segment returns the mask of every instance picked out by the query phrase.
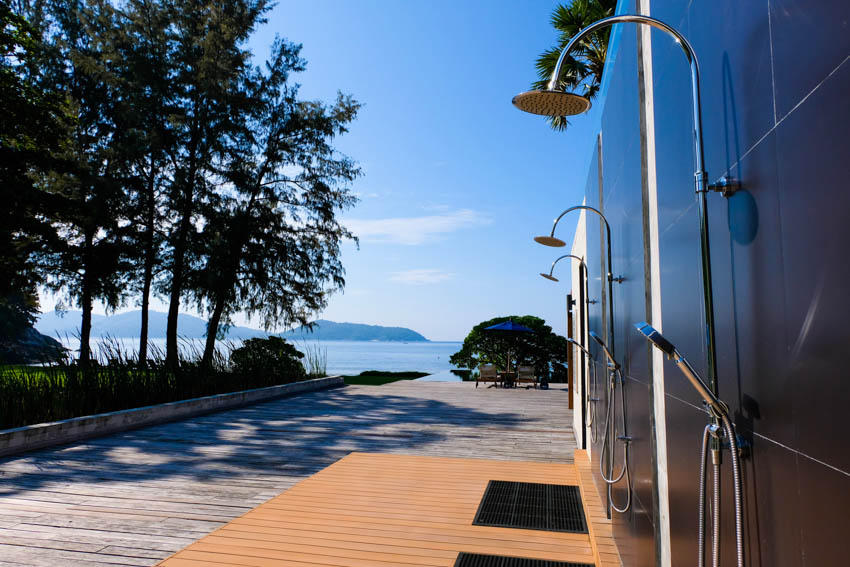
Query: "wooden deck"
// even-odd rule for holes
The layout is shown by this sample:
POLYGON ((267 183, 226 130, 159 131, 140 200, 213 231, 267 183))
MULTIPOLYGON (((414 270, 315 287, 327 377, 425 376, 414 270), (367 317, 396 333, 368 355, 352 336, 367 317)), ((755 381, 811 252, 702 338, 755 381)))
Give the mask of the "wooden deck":
POLYGON ((349 387, 295 397, 0 460, 0 565, 68 566, 153 565, 352 452, 385 453, 559 463, 571 463, 575 446, 565 391, 477 389, 470 383, 401 382, 379 387, 349 387))
POLYGON ((491 527, 471 525, 489 479, 579 485, 580 477, 575 465, 353 453, 275 498, 221 528, 161 563, 162 567, 221 567, 225 565, 300 567, 408 567, 413 566, 452 567, 461 551, 602 565, 593 534, 605 529, 599 522, 600 504, 594 493, 586 496, 590 534, 564 533, 491 527))

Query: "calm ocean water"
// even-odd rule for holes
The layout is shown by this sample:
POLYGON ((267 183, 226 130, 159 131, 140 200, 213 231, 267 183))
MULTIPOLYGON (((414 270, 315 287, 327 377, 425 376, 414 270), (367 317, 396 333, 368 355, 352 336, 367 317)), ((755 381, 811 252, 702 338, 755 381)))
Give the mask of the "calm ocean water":
MULTIPOLYGON (((449 357, 460 349, 462 342, 413 342, 409 343, 372 341, 295 341, 296 347, 303 352, 308 348, 319 348, 327 352, 327 373, 332 374, 357 374, 366 370, 401 371, 418 371, 432 373, 440 373, 455 368, 449 361, 449 357)), ((195 349, 203 350, 204 339, 181 339, 181 348, 185 351, 195 349)), ((119 343, 125 352, 138 352, 138 339, 112 339, 119 343)), ((79 349, 79 340, 66 338, 61 341, 68 348, 74 350, 79 349)), ((151 348, 165 349, 165 339, 150 339, 151 348)), ((94 351, 98 351, 101 345, 101 341, 94 341, 94 351)))

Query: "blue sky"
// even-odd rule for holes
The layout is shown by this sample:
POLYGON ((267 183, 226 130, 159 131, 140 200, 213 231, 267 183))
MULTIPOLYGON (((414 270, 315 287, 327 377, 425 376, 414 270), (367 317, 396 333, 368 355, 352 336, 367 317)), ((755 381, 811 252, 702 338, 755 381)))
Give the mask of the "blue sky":
MULTIPOLYGON (((250 42, 256 57, 263 58, 276 33, 301 44, 309 68, 297 77, 303 97, 331 101, 339 89, 365 104, 349 133, 337 140, 337 148, 359 162, 365 174, 353 187, 363 200, 342 218, 361 238, 359 250, 350 244, 342 249, 347 281, 346 292, 333 297, 322 319, 409 327, 434 340, 461 340, 475 323, 498 315, 531 314, 542 317, 560 333, 565 329, 564 296, 569 290, 569 283, 554 284, 539 277, 560 251, 535 244, 531 237, 549 231, 552 219, 566 207, 580 203, 598 123, 595 111, 575 118, 567 133, 552 132, 543 119, 519 112, 510 103, 512 96, 526 89, 535 77, 534 58, 558 39, 548 19, 557 1, 490 1, 292 0, 279 2, 250 42)), ((570 243, 576 220, 560 224, 559 235, 570 243)), ((45 298, 43 308, 52 309, 53 300, 45 298)), ((155 302, 154 309, 165 310, 163 303, 155 302)))

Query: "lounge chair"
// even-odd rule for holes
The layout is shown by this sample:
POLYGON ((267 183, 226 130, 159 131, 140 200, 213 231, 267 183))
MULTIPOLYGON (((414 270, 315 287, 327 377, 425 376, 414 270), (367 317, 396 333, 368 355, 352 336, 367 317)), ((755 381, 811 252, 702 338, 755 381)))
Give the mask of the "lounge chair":
POLYGON ((501 380, 498 375, 498 371, 494 364, 482 364, 478 366, 479 373, 476 379, 476 389, 478 386, 479 382, 485 383, 490 382, 494 383, 494 385, 498 385, 501 380))
POLYGON ((537 378, 535 374, 535 370, 533 366, 519 366, 517 370, 517 374, 516 383, 520 383, 531 384, 536 388, 538 384, 537 378))

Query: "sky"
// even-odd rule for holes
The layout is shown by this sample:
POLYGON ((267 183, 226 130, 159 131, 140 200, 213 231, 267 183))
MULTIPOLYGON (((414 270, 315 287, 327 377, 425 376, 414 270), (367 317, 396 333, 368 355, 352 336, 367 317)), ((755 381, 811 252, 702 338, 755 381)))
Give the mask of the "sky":
MULTIPOLYGON (((296 76, 302 98, 332 101, 340 90, 364 104, 349 132, 336 140, 336 148, 361 164, 364 175, 352 185, 361 202, 342 216, 343 223, 361 238, 358 246, 346 243, 341 253, 346 272, 345 292, 332 297, 321 318, 335 321, 409 327, 434 340, 461 340, 477 322, 503 315, 537 315, 563 335, 566 326, 565 295, 570 291, 567 277, 555 284, 539 276, 564 249, 545 248, 531 241, 534 236, 549 232, 553 218, 569 206, 580 204, 599 122, 596 110, 574 118, 567 132, 553 132, 542 118, 519 112, 510 100, 536 79, 534 59, 558 40, 549 20, 557 1, 527 0, 518 1, 280 0, 249 42, 258 63, 264 59, 276 34, 303 45, 302 56, 308 61, 307 71, 296 76)), ((577 217, 560 223, 557 236, 571 243, 577 217)), ((44 295, 42 309, 52 309, 56 299, 44 295)), ((234 322, 254 327, 259 325, 240 316, 234 322)), ((166 311, 166 304, 155 300, 151 308, 166 311)), ((569 265, 557 265, 566 277, 569 265)))

